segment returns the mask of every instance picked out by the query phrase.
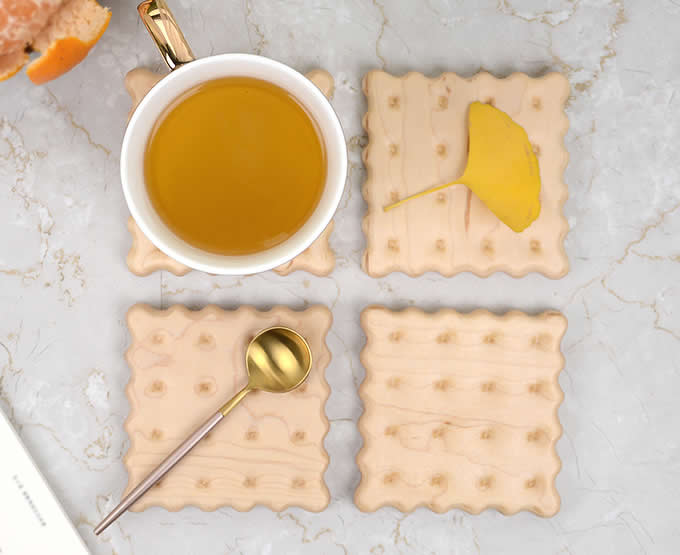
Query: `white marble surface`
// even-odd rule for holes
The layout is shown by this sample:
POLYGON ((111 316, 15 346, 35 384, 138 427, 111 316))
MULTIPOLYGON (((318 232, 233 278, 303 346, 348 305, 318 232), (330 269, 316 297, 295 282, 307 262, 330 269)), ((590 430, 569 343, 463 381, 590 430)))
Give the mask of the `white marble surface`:
POLYGON ((127 214, 118 177, 119 149, 129 101, 121 83, 125 72, 141 64, 160 70, 160 58, 137 18, 133 1, 112 1, 112 25, 87 60, 67 76, 42 87, 33 87, 23 75, 0 85, 0 406, 8 413, 94 554, 216 553, 677 553, 680 549, 680 402, 680 244, 676 238, 680 229, 680 4, 674 0, 634 1, 565 0, 287 1, 172 0, 174 9, 197 55, 233 51, 258 52, 305 70, 322 66, 336 77, 335 105, 346 129, 351 159, 350 179, 331 240, 339 263, 329 279, 298 273, 282 279, 272 273, 240 279, 160 274, 138 279, 128 272, 123 261, 130 242, 125 226, 127 214), (181 302, 196 307, 215 302, 221 306, 326 303, 336 318, 328 340, 334 358, 326 374, 333 390, 326 409, 332 425, 325 443, 332 459, 326 477, 333 500, 321 515, 292 509, 277 514, 261 507, 244 514, 228 509, 206 514, 192 508, 172 514, 159 509, 126 516, 99 540, 91 528, 119 499, 127 478, 121 459, 129 443, 121 426, 129 407, 123 392, 129 374, 122 355, 128 341, 123 315, 138 300, 162 307, 181 302), (566 242, 572 269, 566 278, 554 282, 537 275, 518 280, 499 274, 483 280, 466 274, 448 280, 432 274, 416 280, 397 274, 374 281, 358 267, 364 242, 359 225, 363 211, 360 118, 365 106, 359 83, 363 72, 379 66, 398 74, 411 69, 433 74, 449 69, 468 75, 482 68, 498 73, 563 71, 571 81, 568 183, 571 191, 566 211, 572 230, 566 242), (363 515, 351 503, 359 477, 354 457, 361 443, 355 424, 363 408, 355 390, 365 375, 357 356, 365 340, 357 322, 361 308, 375 302, 403 306, 541 310, 552 307, 566 312, 570 325, 562 346, 567 362, 560 381, 566 396, 559 413, 565 432, 557 447, 564 464, 556 482, 564 503, 558 516, 545 520, 526 513, 507 518, 491 510, 475 517, 456 510, 439 516, 423 509, 406 516, 391 508, 363 515))

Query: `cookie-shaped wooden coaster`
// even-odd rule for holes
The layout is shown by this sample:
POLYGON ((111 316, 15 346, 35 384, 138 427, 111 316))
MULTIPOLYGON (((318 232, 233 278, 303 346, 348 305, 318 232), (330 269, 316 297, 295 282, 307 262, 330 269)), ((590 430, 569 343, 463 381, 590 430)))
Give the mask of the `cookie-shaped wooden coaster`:
POLYGON ((357 458, 362 477, 354 499, 361 510, 373 511, 387 504, 407 512, 424 505, 439 513, 456 507, 475 514, 489 507, 508 514, 527 509, 541 516, 555 515, 561 503, 554 480, 562 465, 554 447, 562 432, 557 410, 564 396, 557 379, 565 361, 560 351, 560 341, 566 329, 566 318, 556 311, 534 316, 515 311, 499 316, 480 310, 464 315, 449 309, 431 313, 412 308, 397 313, 381 307, 368 307, 360 318, 368 341, 360 356, 367 373, 359 393, 366 409, 358 424, 365 443, 357 458))
POLYGON ((553 278, 563 277, 569 268, 563 242, 569 226, 561 210, 568 192, 562 176, 569 157, 563 143, 569 122, 563 109, 569 93, 568 81, 555 72, 536 79, 517 73, 501 80, 482 72, 468 80, 450 72, 431 79, 419 73, 409 73, 402 77, 395 77, 383 71, 370 71, 362 83, 369 107, 363 122, 369 141, 363 153, 367 176, 363 191, 369 209, 362 224, 368 245, 363 258, 364 271, 375 278, 398 270, 414 277, 430 270, 447 276, 466 271, 485 276, 498 271, 518 277, 535 271, 553 278), (526 230, 517 234, 504 224, 465 186, 456 186, 416 199, 388 212, 382 209, 396 201, 434 186, 451 182, 462 175, 467 159, 467 107, 474 101, 489 103, 506 113, 527 132, 539 163, 541 180, 540 215, 526 230))
MULTIPOLYGON (((143 233, 131 216, 128 221, 128 229, 132 237, 132 246, 126 259, 129 270, 136 275, 145 276, 161 269, 179 276, 186 275, 191 269, 183 264, 174 260, 158 249, 143 233)), ((335 256, 330 247, 329 238, 333 228, 332 221, 318 238, 302 253, 290 261, 273 270, 280 275, 287 275, 298 270, 303 270, 318 276, 325 276, 330 274, 335 264, 335 256)), ((125 86, 132 100, 131 116, 136 107, 146 94, 163 76, 143 68, 135 68, 126 75, 125 86)), ((324 70, 313 70, 305 75, 329 98, 333 95, 334 84, 332 76, 324 70)))
POLYGON ((130 448, 124 459, 129 477, 127 492, 137 484, 202 422, 247 383, 244 355, 248 342, 259 330, 278 325, 294 328, 306 338, 312 351, 313 366, 307 379, 298 389, 286 394, 259 392, 250 395, 165 477, 132 507, 137 511, 156 505, 174 511, 191 504, 208 511, 226 505, 245 511, 260 503, 278 512, 291 505, 318 512, 329 504, 329 494, 323 476, 329 461, 323 442, 329 426, 324 409, 330 390, 323 375, 331 357, 325 339, 333 319, 327 307, 316 306, 297 312, 284 307, 261 311, 245 306, 231 312, 212 306, 196 312, 177 305, 165 310, 155 310, 146 305, 134 305, 128 313, 127 320, 132 341, 126 356, 132 374, 126 390, 131 409, 124 426, 130 438, 130 448))

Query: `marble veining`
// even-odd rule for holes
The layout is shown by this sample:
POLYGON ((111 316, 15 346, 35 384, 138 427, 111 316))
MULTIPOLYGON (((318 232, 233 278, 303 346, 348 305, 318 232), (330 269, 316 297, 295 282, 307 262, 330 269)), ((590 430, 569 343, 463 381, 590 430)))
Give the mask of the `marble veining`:
POLYGON ((481 0, 477 2, 369 0, 299 2, 171 0, 171 4, 196 55, 235 51, 262 53, 305 71, 321 66, 335 77, 334 105, 346 130, 351 172, 330 241, 338 259, 333 273, 321 279, 299 271, 283 278, 271 272, 246 279, 208 276, 194 271, 180 278, 164 272, 141 278, 130 274, 124 262, 131 242, 124 224, 128 216, 119 181, 119 151, 129 104, 122 77, 136 66, 162 71, 162 63, 132 4, 112 1, 112 24, 85 62, 64 77, 37 88, 22 74, 0 86, 0 401, 94 554, 221 553, 527 553, 675 553, 679 549, 680 421, 680 317, 676 308, 680 295, 680 166, 679 89, 680 7, 675 0, 481 0), (321 302, 332 309, 334 319, 327 341, 333 358, 325 374, 332 391, 325 408, 331 427, 324 444, 331 460, 325 476, 332 500, 319 515, 292 508, 277 513, 260 506, 243 514, 227 508, 206 514, 192 507, 172 514, 159 508, 125 516, 98 540, 91 529, 118 501, 128 480, 121 459, 129 445, 122 425, 130 409, 124 391, 130 375, 122 354, 130 344, 124 320, 127 309, 138 301, 162 308, 181 302, 195 309, 211 303, 230 309, 246 303, 264 309, 281 303, 299 309, 321 302), (416 280, 399 273, 375 280, 361 272, 364 167, 360 157, 367 140, 360 123, 366 108, 360 81, 369 69, 383 69, 397 76, 413 69, 431 77, 450 70, 469 78, 481 69, 502 77, 518 71, 534 76, 560 70, 570 81, 567 183, 570 197, 563 208, 571 229, 564 243, 571 267, 566 277, 556 282, 534 274, 518 280, 499 274, 483 279, 466 273, 448 279, 429 273, 416 280), (567 362, 558 382, 566 395, 558 413, 564 432, 556 447, 563 466, 555 481, 562 501, 560 512, 550 520, 523 513, 508 518, 489 510, 475 517, 456 510, 437 515, 423 508, 407 515, 389 507, 364 515, 351 502, 360 475, 354 458, 362 445, 357 423, 363 409, 357 391, 365 375, 358 356, 366 341, 359 324, 360 310, 374 302, 392 308, 521 310, 533 314, 556 308, 566 315, 569 325, 561 346, 567 362))

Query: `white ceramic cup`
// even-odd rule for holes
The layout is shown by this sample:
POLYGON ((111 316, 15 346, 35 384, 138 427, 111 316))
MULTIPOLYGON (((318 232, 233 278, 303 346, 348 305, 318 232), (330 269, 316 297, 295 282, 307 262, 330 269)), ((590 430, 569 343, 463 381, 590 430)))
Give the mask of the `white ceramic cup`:
MULTIPOLYGON (((343 194, 347 172, 347 151, 342 127, 329 101, 314 84, 303 75, 282 63, 260 56, 242 53, 217 55, 195 60, 178 29, 173 26, 171 30, 178 34, 190 60, 178 61, 176 52, 168 53, 155 35, 156 28, 145 17, 151 9, 168 10, 162 0, 148 0, 139 5, 140 14, 173 71, 156 84, 140 102, 130 120, 123 141, 121 155, 121 177, 124 194, 130 211, 140 229, 156 247, 170 257, 192 268, 213 274, 243 275, 266 271, 285 263, 301 253, 319 236, 330 222, 343 194), (207 252, 191 245, 174 234, 155 211, 148 194, 144 178, 144 156, 147 142, 155 123, 170 103, 184 92, 204 82, 230 76, 245 76, 268 81, 288 91, 303 105, 317 124, 326 150, 327 164, 326 180, 321 197, 315 210, 301 228, 285 241, 269 249, 248 255, 228 256, 207 252)), ((163 23, 175 23, 169 12, 163 12, 163 23)))

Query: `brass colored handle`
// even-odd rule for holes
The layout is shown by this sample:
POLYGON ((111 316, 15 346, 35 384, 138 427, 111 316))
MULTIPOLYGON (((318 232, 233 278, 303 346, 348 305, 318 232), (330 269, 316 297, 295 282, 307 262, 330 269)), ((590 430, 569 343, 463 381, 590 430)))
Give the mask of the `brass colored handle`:
POLYGON ((231 400, 226 403, 220 408, 218 412, 224 417, 237 405, 238 405, 245 396, 252 391, 249 384, 234 396, 231 400))
POLYGON ((161 53, 167 65, 172 70, 195 59, 194 55, 165 0, 146 0, 138 5, 138 11, 142 20, 161 53))

